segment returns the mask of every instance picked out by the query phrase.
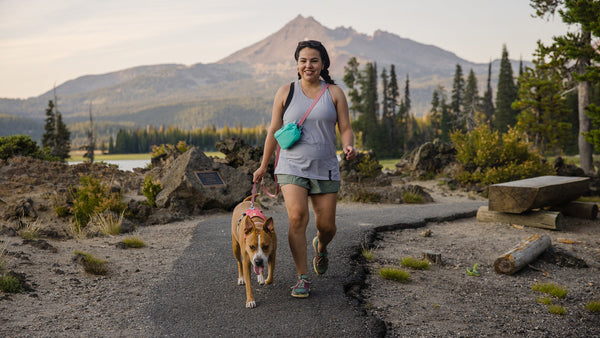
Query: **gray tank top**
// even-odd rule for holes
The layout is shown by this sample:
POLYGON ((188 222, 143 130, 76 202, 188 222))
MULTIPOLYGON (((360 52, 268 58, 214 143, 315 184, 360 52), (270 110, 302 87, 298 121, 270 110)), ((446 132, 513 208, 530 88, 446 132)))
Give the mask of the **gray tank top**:
MULTIPOLYGON (((310 179, 327 180, 340 180, 339 165, 336 152, 336 134, 335 129, 337 122, 337 112, 330 93, 326 90, 306 119, 302 127, 302 137, 298 142, 288 149, 281 149, 279 161, 274 174, 288 174, 310 179)), ((307 97, 303 92, 299 80, 295 82, 293 97, 283 117, 283 123, 298 122, 312 104, 313 100, 307 97)), ((322 81, 320 85, 324 86, 326 82, 322 81)))

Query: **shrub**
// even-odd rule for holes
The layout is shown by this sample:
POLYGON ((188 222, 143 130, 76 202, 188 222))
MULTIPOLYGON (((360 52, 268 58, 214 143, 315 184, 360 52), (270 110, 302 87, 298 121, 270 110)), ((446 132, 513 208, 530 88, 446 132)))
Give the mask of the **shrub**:
POLYGON ((83 252, 77 251, 74 254, 76 255, 76 259, 80 259, 85 271, 92 274, 97 275, 104 275, 108 273, 108 270, 106 266, 107 261, 99 259, 94 257, 91 254, 83 252))
POLYGON ((428 261, 426 260, 421 260, 408 256, 402 258, 400 264, 405 267, 409 267, 415 269, 421 270, 425 270, 429 269, 430 265, 428 261))
POLYGON ((124 247, 133 248, 141 248, 146 246, 146 245, 142 239, 138 237, 132 236, 131 236, 122 240, 122 243, 126 246, 124 247))
POLYGON ((533 284, 532 289, 535 291, 540 292, 554 296, 558 298, 563 298, 567 296, 568 290, 552 283, 539 283, 534 285, 533 284))
POLYGON ((599 313, 600 311, 600 301, 593 301, 586 304, 586 309, 590 310, 588 311, 599 313))
POLYGON ((0 290, 7 293, 20 293, 24 291, 23 287, 18 279, 12 276, 8 275, 3 275, 5 276, 0 277, 0 290))
POLYGON ((460 183, 481 183, 487 185, 538 176, 555 174, 552 164, 547 162, 536 152, 530 151, 529 143, 525 141, 525 135, 512 128, 506 133, 500 136, 498 132, 492 132, 487 124, 482 124, 469 133, 455 132, 450 135, 457 151, 456 157, 463 169, 456 177, 460 183))
POLYGON ((379 272, 379 273, 382 278, 396 281, 400 282, 405 283, 410 281, 410 274, 407 272, 400 269, 394 268, 381 268, 379 272))
POLYGON ((156 207, 156 197, 162 189, 162 185, 158 181, 154 181, 150 175, 147 175, 144 180, 142 191, 143 195, 147 198, 147 203, 152 207, 156 207))
POLYGON ((362 175, 369 178, 377 177, 381 172, 382 167, 379 163, 377 159, 374 154, 368 153, 363 155, 360 161, 356 166, 357 171, 362 175))
POLYGON ((72 189, 71 192, 73 196, 73 206, 71 211, 74 216, 75 232, 80 232, 81 228, 86 227, 92 216, 102 212, 105 210, 109 210, 119 214, 125 209, 125 204, 121 201, 121 197, 120 193, 110 193, 110 187, 103 184, 101 180, 93 177, 83 175, 80 179, 80 186, 77 190, 72 189))
POLYGON ((32 140, 30 136, 26 135, 14 135, 10 136, 4 136, 0 137, 0 159, 7 159, 11 157, 18 156, 28 156, 32 157, 41 158, 42 154, 40 149, 36 142, 32 140))

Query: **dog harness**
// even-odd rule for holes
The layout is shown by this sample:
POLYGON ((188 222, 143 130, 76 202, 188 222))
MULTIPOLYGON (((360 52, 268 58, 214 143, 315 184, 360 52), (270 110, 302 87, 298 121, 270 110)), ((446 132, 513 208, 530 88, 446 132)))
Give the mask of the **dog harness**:
MULTIPOLYGON (((244 212, 239 219, 237 223, 237 232, 235 233, 239 233, 239 226, 243 217, 247 216, 251 218, 256 217, 257 217, 263 220, 263 225, 266 220, 265 216, 264 215, 261 210, 254 207, 254 199, 256 187, 256 183, 254 183, 253 188, 251 202, 251 207, 244 212)), ((246 235, 244 235, 244 238, 246 238, 246 235)))

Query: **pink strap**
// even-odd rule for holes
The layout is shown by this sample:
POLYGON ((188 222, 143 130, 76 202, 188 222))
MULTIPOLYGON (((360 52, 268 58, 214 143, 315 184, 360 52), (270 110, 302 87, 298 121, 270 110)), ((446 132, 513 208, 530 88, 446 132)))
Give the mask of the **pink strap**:
POLYGON ((299 127, 303 124, 305 120, 313 108, 330 85, 329 83, 326 83, 319 94, 308 109, 300 121, 299 120, 298 127, 299 127))
MULTIPOLYGON (((330 85, 329 83, 326 83, 319 94, 315 99, 304 115, 298 123, 298 128, 302 125, 309 114, 320 99, 324 93, 330 85)), ((266 188, 263 179, 262 186, 264 191, 268 196, 272 197, 276 197, 279 192, 279 186, 277 180, 277 175, 273 174, 276 186, 276 190, 275 194, 269 193, 266 188)), ((280 147, 281 146, 277 145, 275 161, 275 170, 277 168, 280 151, 280 147)), ((254 201, 254 192, 255 184, 254 186, 252 196, 252 206, 254 201)))

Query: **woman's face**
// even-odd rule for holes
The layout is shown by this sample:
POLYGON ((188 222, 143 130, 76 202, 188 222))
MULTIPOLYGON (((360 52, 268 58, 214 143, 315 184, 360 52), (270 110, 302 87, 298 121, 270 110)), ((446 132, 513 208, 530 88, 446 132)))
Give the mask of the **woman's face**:
POLYGON ((298 72, 301 76, 302 79, 310 81, 319 81, 320 73, 323 68, 323 63, 319 51, 310 47, 306 47, 301 49, 298 56, 298 60, 297 64, 298 72))

